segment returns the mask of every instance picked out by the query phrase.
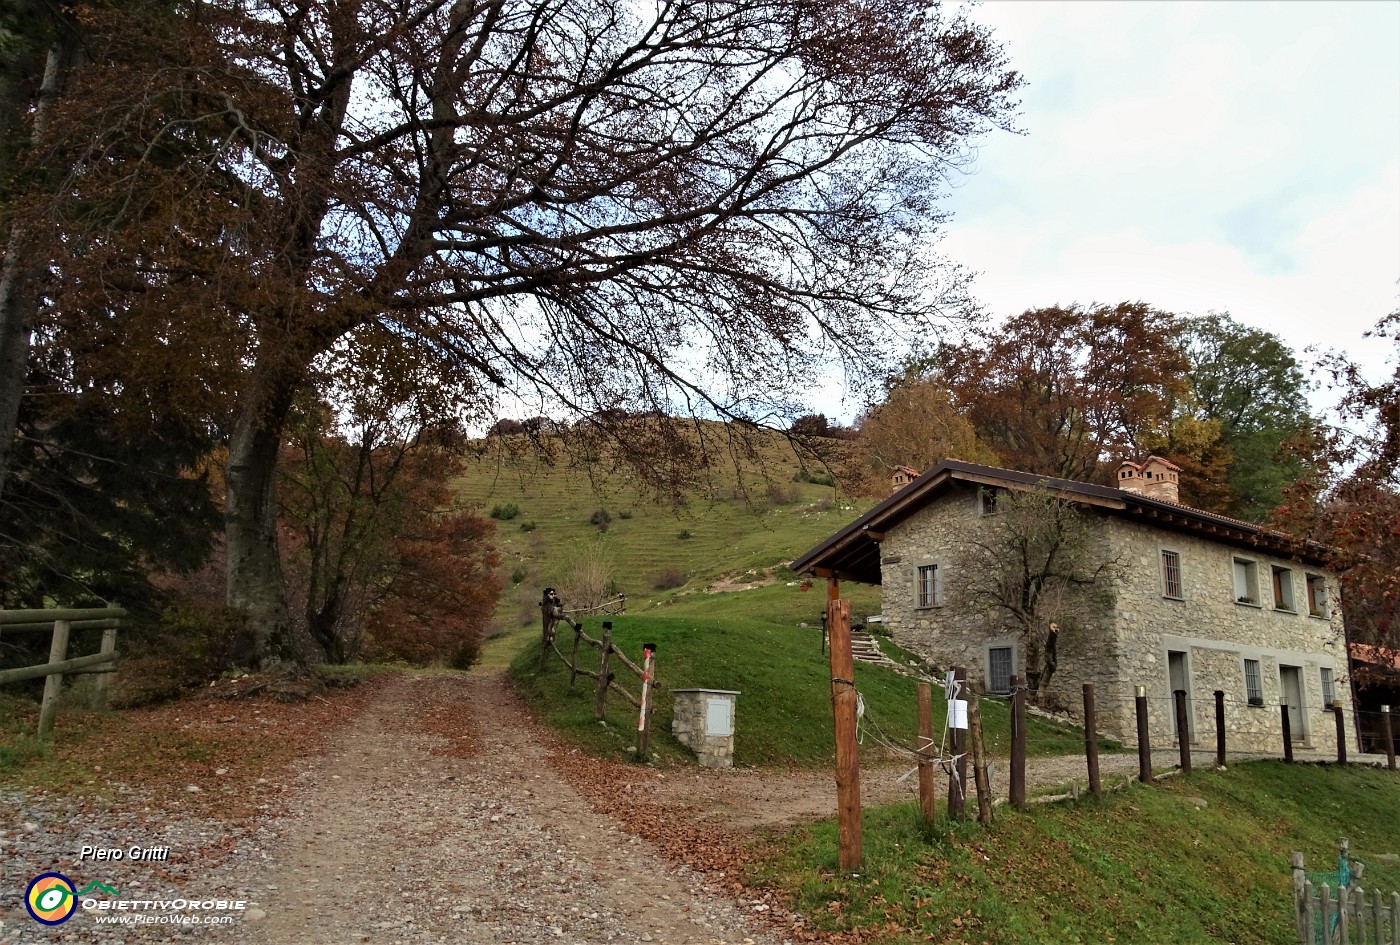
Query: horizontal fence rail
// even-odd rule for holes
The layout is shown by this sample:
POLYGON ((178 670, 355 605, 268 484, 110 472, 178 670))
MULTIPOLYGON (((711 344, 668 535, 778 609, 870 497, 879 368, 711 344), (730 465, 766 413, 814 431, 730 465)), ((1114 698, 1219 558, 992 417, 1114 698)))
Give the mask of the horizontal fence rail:
POLYGON ((97 673, 94 701, 97 707, 105 709, 109 674, 114 672, 119 655, 116 650, 117 632, 127 612, 119 607, 0 610, 0 633, 48 631, 52 633, 48 663, 0 671, 0 685, 43 677, 45 682, 38 723, 38 736, 43 739, 51 734, 65 674, 97 673), (71 630, 103 630, 99 654, 67 658, 71 630))

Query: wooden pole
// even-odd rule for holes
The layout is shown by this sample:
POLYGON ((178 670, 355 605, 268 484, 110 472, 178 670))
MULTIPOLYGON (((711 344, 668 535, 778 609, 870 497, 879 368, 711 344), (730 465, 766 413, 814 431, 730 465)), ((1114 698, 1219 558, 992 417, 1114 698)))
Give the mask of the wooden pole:
POLYGON ((595 701, 595 718, 600 719, 605 718, 606 696, 611 676, 609 672, 610 653, 612 649, 611 636, 612 622, 604 622, 600 643, 601 657, 595 701))
POLYGON ((955 720, 954 705, 957 698, 965 698, 966 680, 966 669, 962 667, 954 667, 954 688, 949 694, 950 699, 947 723, 949 727, 950 736, 949 740, 956 760, 949 776, 948 799, 948 817, 953 820, 962 819, 965 813, 967 775, 966 752, 967 741, 965 728, 954 728, 955 720))
POLYGON ((648 755, 651 710, 652 706, 651 688, 655 670, 654 657, 657 645, 653 643, 644 643, 644 651, 643 668, 636 749, 636 756, 639 761, 647 759, 648 755))
POLYGON ((583 634, 583 629, 581 624, 574 625, 574 640, 570 660, 570 688, 573 689, 578 672, 578 668, 577 664, 580 641, 583 634))
POLYGON ((1216 740, 1216 766, 1222 768, 1226 766, 1225 698, 1225 692, 1217 689, 1214 693, 1215 705, 1216 740))
MULTIPOLYGON (((861 813, 858 750, 856 738, 856 692, 851 644, 850 602, 835 597, 828 600, 828 625, 830 636, 831 699, 833 707, 835 734, 835 771, 838 807, 838 862, 840 869, 850 871, 860 868, 862 859, 861 813)), ((832 578, 829 587, 836 594, 836 579, 832 578)))
POLYGON ((926 825, 932 825, 936 817, 936 805, 933 758, 934 743, 933 734, 931 685, 926 682, 919 682, 917 690, 919 753, 918 764, 919 786, 919 803, 921 818, 926 825))
POLYGON ((1289 715, 1289 706, 1285 703, 1280 704, 1282 734, 1284 746, 1284 761, 1290 763, 1294 761, 1293 746, 1291 732, 1291 723, 1289 715))
POLYGON ((1348 761, 1345 723, 1341 701, 1336 699, 1331 707, 1335 717, 1337 762, 1340 765, 1346 765, 1348 761))
POLYGON ((47 676, 56 673, 67 675, 85 672, 99 672, 104 671, 91 668, 116 661, 120 654, 114 651, 110 654, 96 654, 64 660, 58 663, 49 663, 0 671, 0 685, 47 676))
POLYGON ((1308 912, 1306 906, 1306 877, 1304 865, 1304 853, 1295 851, 1290 854, 1294 900, 1295 923, 1299 936, 1298 941, 1304 943, 1312 941, 1311 929, 1308 922, 1308 912))
POLYGON ((1381 710, 1382 728, 1382 737, 1384 741, 1384 748, 1387 758, 1387 766, 1392 771, 1396 770, 1396 752, 1392 726, 1391 705, 1382 705, 1381 710))
POLYGON ((1191 770, 1191 759, 1190 736, 1187 719, 1187 695, 1186 690, 1174 690, 1175 713, 1177 728, 1177 737, 1179 752, 1179 764, 1183 774, 1189 774, 1191 770))
POLYGON ((1137 732, 1139 767, 1139 781, 1144 784, 1152 782, 1151 751, 1149 730, 1148 705, 1145 686, 1135 686, 1135 708, 1137 732))
POLYGON ((993 818, 993 804, 980 716, 980 704, 977 698, 969 694, 968 706, 969 726, 973 759, 974 780, 978 796, 978 823, 982 825, 991 825, 993 818))
POLYGON ((1011 751, 1009 781, 1009 800, 1016 809, 1024 809, 1026 805, 1026 783, 1025 779, 1026 757, 1026 728, 1025 723, 1026 701, 1024 682, 1020 676, 1014 675, 1010 679, 1012 694, 1011 739, 1011 751))
MULTIPOLYGON (((43 739, 51 734, 60 696, 63 676, 61 671, 46 676, 38 725, 38 736, 43 739)), ((66 659, 70 630, 70 622, 66 620, 54 620, 49 664, 61 663, 66 659)))
POLYGON ((1083 683, 1084 728, 1085 750, 1090 792, 1097 798, 1102 798, 1096 726, 1096 712, 1094 688, 1093 683, 1083 683))
POLYGON ((558 619, 555 606, 557 599, 552 588, 546 588, 539 605, 541 610, 542 622, 542 633, 538 666, 538 671, 543 672, 546 667, 548 654, 553 638, 553 631, 558 619))
MULTIPOLYGON (((102 710, 107 709, 110 678, 109 674, 101 674, 94 681, 94 698, 95 708, 102 710)), ((117 634, 117 630, 114 626, 104 629, 100 649, 100 655, 110 655, 115 653, 117 634)))

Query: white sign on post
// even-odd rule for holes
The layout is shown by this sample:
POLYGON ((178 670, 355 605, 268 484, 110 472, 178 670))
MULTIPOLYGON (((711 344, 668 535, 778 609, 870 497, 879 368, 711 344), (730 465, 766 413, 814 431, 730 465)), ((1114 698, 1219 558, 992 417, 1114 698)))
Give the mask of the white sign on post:
POLYGON ((967 712, 968 702, 965 700, 957 699, 950 702, 951 710, 949 714, 949 728, 952 729, 964 730, 968 729, 968 716, 967 712))

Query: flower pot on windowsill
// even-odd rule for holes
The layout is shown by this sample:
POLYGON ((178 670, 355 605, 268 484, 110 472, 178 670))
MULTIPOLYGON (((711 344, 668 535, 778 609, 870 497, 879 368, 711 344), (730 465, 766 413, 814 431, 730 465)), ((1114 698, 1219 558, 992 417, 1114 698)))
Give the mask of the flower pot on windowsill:
POLYGON ((1238 603, 1253 605, 1258 602, 1251 596, 1241 596, 1236 599, 1238 603))
POLYGON ((809 592, 812 586, 812 581, 802 581, 799 586, 802 592, 809 592))

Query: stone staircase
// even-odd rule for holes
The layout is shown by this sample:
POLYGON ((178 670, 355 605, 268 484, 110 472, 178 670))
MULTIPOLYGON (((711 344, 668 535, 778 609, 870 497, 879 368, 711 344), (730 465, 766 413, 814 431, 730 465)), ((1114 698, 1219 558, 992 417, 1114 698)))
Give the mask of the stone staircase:
POLYGON ((884 666, 893 670, 908 673, 908 668, 890 659, 882 653, 876 640, 866 631, 853 628, 851 634, 852 655, 855 660, 865 663, 884 666))

